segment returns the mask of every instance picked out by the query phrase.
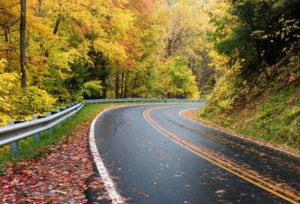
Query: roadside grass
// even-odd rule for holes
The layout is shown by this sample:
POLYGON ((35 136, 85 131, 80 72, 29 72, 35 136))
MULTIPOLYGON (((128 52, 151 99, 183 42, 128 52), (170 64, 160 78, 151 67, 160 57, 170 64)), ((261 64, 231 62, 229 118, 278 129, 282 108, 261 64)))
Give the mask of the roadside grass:
POLYGON ((242 123, 235 125, 235 129, 244 134, 257 136, 269 142, 279 144, 296 149, 296 150, 300 150, 300 103, 299 99, 300 89, 298 91, 299 94, 295 94, 298 90, 294 87, 289 87, 289 89, 283 90, 257 106, 252 108, 245 110, 246 114, 242 117, 247 117, 250 119, 248 123, 242 123))
POLYGON ((290 86, 280 90, 280 91, 272 89, 267 90, 262 97, 254 102, 248 104, 241 110, 235 110, 229 115, 222 115, 210 112, 210 114, 200 110, 196 115, 198 117, 209 123, 223 127, 228 130, 242 134, 261 141, 270 143, 293 151, 300 152, 300 86, 294 85, 296 86, 290 86))
POLYGON ((15 162, 28 158, 36 158, 34 157, 42 158, 48 155, 51 150, 51 146, 65 141, 69 136, 72 132, 75 127, 84 123, 89 122, 100 112, 105 109, 114 106, 121 104, 86 104, 80 111, 70 118, 66 120, 52 128, 51 134, 47 131, 42 132, 40 135, 40 141, 36 142, 31 136, 19 142, 19 153, 13 159, 10 155, 9 147, 7 146, 0 148, 0 174, 1 172, 1 166, 8 166, 15 162))

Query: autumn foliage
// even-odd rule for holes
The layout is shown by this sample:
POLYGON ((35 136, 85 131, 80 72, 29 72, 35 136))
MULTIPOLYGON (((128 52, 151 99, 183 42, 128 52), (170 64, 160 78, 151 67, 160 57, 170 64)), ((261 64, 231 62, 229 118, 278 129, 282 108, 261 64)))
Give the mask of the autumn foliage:
MULTIPOLYGON (((23 120, 34 114, 42 114, 46 109, 50 110, 59 105, 86 98, 112 98, 135 97, 198 97, 198 89, 189 66, 187 59, 183 52, 170 54, 165 48, 167 41, 171 36, 168 19, 172 20, 171 16, 176 16, 180 12, 183 18, 187 18, 186 14, 191 8, 185 7, 180 11, 176 11, 184 2, 179 2, 173 7, 162 1, 140 0, 129 1, 119 0, 108 1, 104 0, 73 1, 65 0, 60 1, 40 0, 21 0, 26 4, 26 25, 20 28, 20 2, 13 0, 2 0, 0 4, 0 57, 1 61, 0 70, 1 77, 0 88, 0 104, 1 126, 10 120, 23 120), (183 83, 190 86, 180 84, 175 80, 170 61, 178 60, 178 56, 182 61, 181 66, 177 66, 178 72, 185 72, 188 78, 182 77, 183 83), (25 45, 20 44, 20 34, 26 28, 25 45), (25 71, 20 61, 21 50, 25 51, 25 71), (21 81, 26 80, 26 89, 21 90, 21 81)), ((182 49, 187 46, 177 44, 175 49, 182 49)))

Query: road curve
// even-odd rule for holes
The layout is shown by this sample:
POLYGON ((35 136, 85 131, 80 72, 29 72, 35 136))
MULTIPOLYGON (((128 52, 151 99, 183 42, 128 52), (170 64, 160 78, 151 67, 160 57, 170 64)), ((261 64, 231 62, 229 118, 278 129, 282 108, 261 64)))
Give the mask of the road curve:
POLYGON ((130 203, 252 203, 299 203, 300 177, 300 160, 296 158, 242 140, 198 124, 182 117, 179 112, 189 109, 199 108, 202 104, 193 104, 163 105, 150 105, 123 107, 111 110, 104 113, 95 121, 94 132, 96 147, 113 179, 118 193, 130 203))

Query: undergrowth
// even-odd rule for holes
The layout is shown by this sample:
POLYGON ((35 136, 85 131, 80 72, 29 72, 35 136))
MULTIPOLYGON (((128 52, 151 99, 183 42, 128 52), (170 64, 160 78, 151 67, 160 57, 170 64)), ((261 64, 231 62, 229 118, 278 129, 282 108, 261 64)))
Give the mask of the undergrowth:
POLYGON ((271 143, 284 146, 295 150, 300 151, 300 84, 295 84, 293 85, 284 87, 279 90, 275 88, 271 88, 267 90, 253 102, 247 104, 242 108, 236 108, 229 114, 216 111, 201 110, 198 115, 207 121, 230 129, 242 134, 262 140, 271 143))
POLYGON ((300 151, 300 66, 299 62, 300 58, 293 56, 272 67, 265 67, 268 72, 262 72, 251 79, 244 83, 242 88, 239 84, 230 83, 234 80, 225 75, 222 86, 217 86, 208 99, 207 105, 199 112, 198 116, 206 121, 254 138, 298 151, 300 151), (234 89, 226 90, 226 84, 234 85, 234 89), (231 90, 245 90, 243 91, 233 91, 231 90))

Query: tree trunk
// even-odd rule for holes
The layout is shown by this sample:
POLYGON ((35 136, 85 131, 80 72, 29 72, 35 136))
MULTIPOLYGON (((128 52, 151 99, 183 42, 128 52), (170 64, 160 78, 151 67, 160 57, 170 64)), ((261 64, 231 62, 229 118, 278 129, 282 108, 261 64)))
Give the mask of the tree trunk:
MULTIPOLYGON (((4 27, 4 34, 5 42, 7 43, 9 40, 9 27, 4 27)), ((5 54, 6 58, 9 58, 9 50, 8 46, 5 50, 5 54)))
POLYGON ((61 16, 60 13, 56 20, 55 27, 54 25, 53 33, 54 35, 58 32, 59 26, 61 20, 61 16))
POLYGON ((25 69, 26 63, 26 41, 25 37, 26 27, 26 0, 21 0, 21 11, 20 30, 20 62, 21 80, 21 86, 25 91, 26 87, 26 67, 25 69))
POLYGON ((43 15, 42 7, 43 1, 44 0, 38 0, 38 7, 37 12, 38 16, 42 17, 43 15))
POLYGON ((116 71, 115 87, 115 98, 119 98, 119 79, 120 81, 119 76, 119 71, 116 71))
POLYGON ((138 71, 135 75, 133 86, 132 91, 133 89, 132 94, 132 96, 130 97, 134 98, 135 96, 134 91, 136 88, 138 75, 138 71))
POLYGON ((124 98, 124 71, 122 71, 121 78, 121 91, 120 98, 124 98))
POLYGON ((123 98, 127 98, 128 86, 128 77, 129 73, 130 72, 126 71, 125 79, 124 90, 124 94, 123 98))
POLYGON ((103 91, 102 98, 106 99, 107 95, 107 87, 106 80, 104 77, 102 81, 103 86, 102 93, 103 91))
POLYGON ((9 38, 9 35, 8 37, 9 33, 9 28, 8 27, 4 27, 4 36, 5 42, 8 42, 9 38))

